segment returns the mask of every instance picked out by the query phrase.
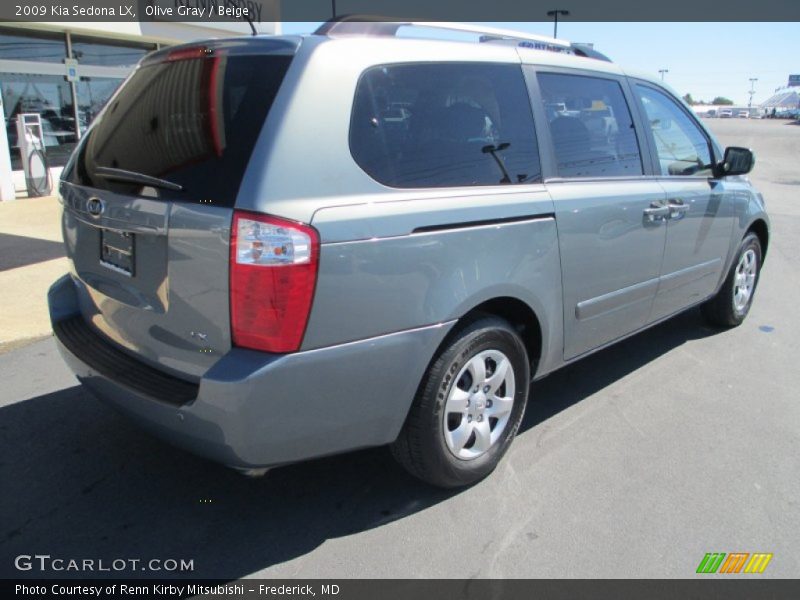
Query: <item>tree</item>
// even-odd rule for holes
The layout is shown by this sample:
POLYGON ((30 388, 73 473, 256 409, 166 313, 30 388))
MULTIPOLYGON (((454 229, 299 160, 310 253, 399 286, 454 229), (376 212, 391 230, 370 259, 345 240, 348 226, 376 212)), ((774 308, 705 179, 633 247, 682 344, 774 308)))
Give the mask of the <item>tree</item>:
POLYGON ((683 96, 683 100, 690 106, 696 104, 696 103, 689 92, 683 96))
POLYGON ((712 104, 717 105, 733 105, 734 103, 733 101, 727 98, 723 97, 716 97, 712 100, 712 104))

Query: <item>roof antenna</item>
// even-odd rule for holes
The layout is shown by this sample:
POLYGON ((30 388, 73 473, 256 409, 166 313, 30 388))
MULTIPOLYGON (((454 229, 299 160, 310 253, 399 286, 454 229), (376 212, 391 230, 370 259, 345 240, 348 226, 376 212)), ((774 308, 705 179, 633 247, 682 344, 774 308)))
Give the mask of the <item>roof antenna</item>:
POLYGON ((252 36, 257 36, 257 31, 251 18, 250 17, 246 17, 246 19, 250 27, 252 32, 252 36))
MULTIPOLYGON (((258 34, 251 17, 249 15, 249 11, 242 13, 243 18, 248 22, 252 32, 252 36, 257 36, 258 34)), ((229 6, 238 7, 232 0, 225 0, 225 4, 229 6)))

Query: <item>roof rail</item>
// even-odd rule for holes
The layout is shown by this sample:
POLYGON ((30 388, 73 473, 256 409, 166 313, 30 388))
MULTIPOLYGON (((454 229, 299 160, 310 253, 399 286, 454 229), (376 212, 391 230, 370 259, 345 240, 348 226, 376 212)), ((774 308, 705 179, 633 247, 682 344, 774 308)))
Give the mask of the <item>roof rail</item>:
POLYGON ((587 44, 572 43, 571 45, 574 55, 601 60, 607 62, 614 62, 605 55, 597 51, 591 46, 587 44))
POLYGON ((429 22, 405 20, 392 20, 392 17, 383 17, 371 15, 343 15, 322 24, 314 33, 331 37, 346 36, 396 36, 399 29, 403 27, 417 27, 478 34, 480 43, 512 43, 521 47, 565 53, 611 62, 609 58, 585 44, 573 44, 566 40, 511 30, 481 26, 476 24, 445 22, 429 22))

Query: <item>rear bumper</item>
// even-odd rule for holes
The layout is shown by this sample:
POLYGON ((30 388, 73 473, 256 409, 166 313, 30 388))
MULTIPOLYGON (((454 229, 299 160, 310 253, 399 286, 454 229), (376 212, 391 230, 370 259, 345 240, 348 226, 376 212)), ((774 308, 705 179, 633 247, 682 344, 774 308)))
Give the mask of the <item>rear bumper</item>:
POLYGON ((419 383, 434 352, 452 326, 453 322, 295 354, 275 355, 233 348, 202 377, 198 386, 166 375, 113 348, 78 317, 77 290, 71 277, 66 276, 52 285, 49 295, 50 310, 59 350, 69 366, 88 391, 122 411, 155 435, 199 455, 236 468, 255 468, 283 464, 390 442, 398 435, 419 383))

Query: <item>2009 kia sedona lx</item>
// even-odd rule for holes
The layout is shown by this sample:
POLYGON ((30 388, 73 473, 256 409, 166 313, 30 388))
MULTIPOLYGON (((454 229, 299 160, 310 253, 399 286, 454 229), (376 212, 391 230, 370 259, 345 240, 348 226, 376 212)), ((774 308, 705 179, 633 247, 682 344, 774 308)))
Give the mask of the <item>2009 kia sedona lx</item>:
POLYGON ((697 304, 717 326, 738 326, 750 309, 770 235, 763 200, 745 176, 755 161, 749 149, 733 147, 724 151, 689 109, 656 79, 627 73, 590 49, 558 40, 481 28, 479 43, 397 38, 403 23, 327 23, 314 35, 217 40, 165 49, 145 57, 80 142, 60 181, 64 238, 72 271, 53 285, 49 297, 53 326, 63 357, 87 388, 176 445, 246 472, 363 447, 391 444, 397 458, 410 472, 438 486, 463 486, 490 473, 513 441, 534 379, 697 304))

